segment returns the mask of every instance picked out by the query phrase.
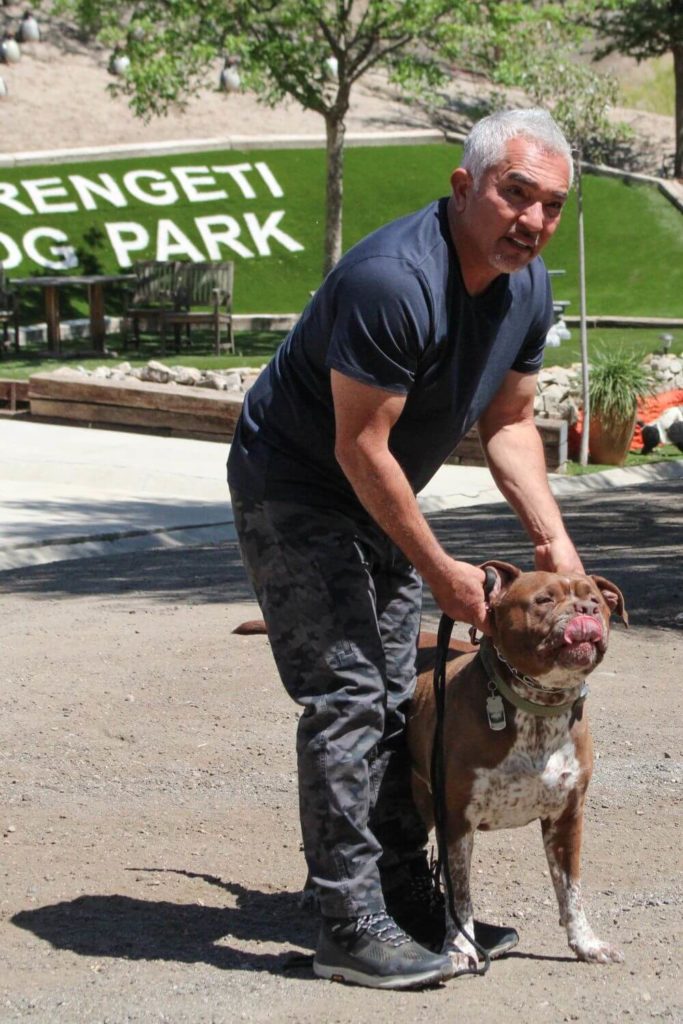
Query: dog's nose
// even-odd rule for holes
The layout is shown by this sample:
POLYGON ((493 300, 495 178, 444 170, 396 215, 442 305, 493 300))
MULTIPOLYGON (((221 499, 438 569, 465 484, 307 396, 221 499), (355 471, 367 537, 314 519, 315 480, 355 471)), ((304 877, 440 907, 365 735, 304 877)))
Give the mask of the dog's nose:
POLYGON ((577 613, 597 617, 599 614, 599 606, 597 600, 591 598, 581 599, 577 598, 574 602, 574 607, 577 613))

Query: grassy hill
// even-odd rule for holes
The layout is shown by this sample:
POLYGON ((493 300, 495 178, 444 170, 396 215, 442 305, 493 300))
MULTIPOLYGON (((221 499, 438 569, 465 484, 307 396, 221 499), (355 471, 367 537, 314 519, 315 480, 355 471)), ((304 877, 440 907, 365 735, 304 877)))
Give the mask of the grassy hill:
MULTIPOLYGON (((7 169, 0 172, 6 193, 14 186, 17 209, 4 205, 1 231, 25 253, 27 232, 41 227, 62 232, 78 253, 79 265, 71 273, 117 270, 117 260, 111 242, 111 230, 130 242, 130 225, 149 238, 148 246, 127 250, 130 259, 160 256, 155 247, 161 224, 166 225, 166 258, 212 258, 198 222, 230 217, 239 252, 220 246, 220 257, 236 259, 235 304, 236 312, 297 312, 319 282, 322 259, 324 184, 324 152, 320 149, 205 152, 184 155, 7 169), (100 182, 108 174, 123 198, 123 206, 94 195, 87 210, 73 183, 74 176, 100 182), (288 249, 276 235, 257 241, 269 218, 294 243, 288 249), (256 167, 265 165, 278 186, 274 190, 256 167), (180 187, 178 175, 191 178, 190 195, 180 187), (136 198, 135 191, 145 190, 147 199, 136 198), (249 168, 240 180, 236 167, 249 168)), ((588 311, 592 314, 683 316, 683 217, 653 186, 594 176, 585 176, 588 289, 588 311)), ((458 146, 438 145, 349 148, 346 155, 344 248, 386 221, 412 211, 448 191, 449 174, 461 156, 458 146)), ((571 301, 570 313, 578 313, 576 206, 572 195, 559 230, 546 251, 546 265, 567 270, 555 285, 556 297, 571 301)), ((83 313, 83 298, 76 290, 65 297, 64 315, 83 313)), ((26 255, 22 263, 8 271, 11 277, 34 273, 39 268, 26 255)), ((27 319, 41 319, 38 293, 26 313, 27 319)), ((36 245, 44 254, 54 242, 40 238, 36 245)))

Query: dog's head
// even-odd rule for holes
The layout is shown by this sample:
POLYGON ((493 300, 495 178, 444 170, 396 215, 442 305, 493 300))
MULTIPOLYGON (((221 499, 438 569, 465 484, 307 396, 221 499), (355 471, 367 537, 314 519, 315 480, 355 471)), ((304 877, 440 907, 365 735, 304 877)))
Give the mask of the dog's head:
POLYGON ((492 638, 501 655, 521 673, 553 686, 573 686, 601 662, 607 647, 611 613, 617 613, 626 624, 628 620, 622 593, 617 586, 601 576, 540 571, 524 572, 506 562, 486 562, 482 568, 489 566, 495 571, 497 578, 490 597, 492 638))

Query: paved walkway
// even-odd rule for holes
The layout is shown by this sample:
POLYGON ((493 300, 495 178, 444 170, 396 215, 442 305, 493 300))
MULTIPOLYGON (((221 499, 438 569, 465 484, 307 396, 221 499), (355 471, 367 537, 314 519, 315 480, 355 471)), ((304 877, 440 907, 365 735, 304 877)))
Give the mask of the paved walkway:
MULTIPOLYGON (((66 559, 230 540, 235 536, 225 474, 227 446, 216 443, 83 428, 0 420, 0 570, 66 559)), ((486 468, 443 467, 418 497, 425 513, 503 501, 486 468)), ((636 469, 617 469, 583 478, 552 477, 553 490, 559 495, 604 490, 664 478, 683 477, 683 460, 636 469)))

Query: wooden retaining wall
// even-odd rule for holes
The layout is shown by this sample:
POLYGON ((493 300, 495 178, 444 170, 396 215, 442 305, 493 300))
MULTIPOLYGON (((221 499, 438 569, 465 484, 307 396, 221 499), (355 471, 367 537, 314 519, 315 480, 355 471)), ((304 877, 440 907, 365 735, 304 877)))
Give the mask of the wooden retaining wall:
MULTIPOLYGON (((136 430, 165 435, 227 443, 232 439, 236 422, 242 408, 242 399, 217 390, 179 385, 157 384, 130 379, 120 383, 92 377, 79 378, 58 373, 32 375, 28 383, 28 397, 31 418, 45 421, 136 430)), ((550 471, 562 471, 567 460, 567 423, 558 420, 538 419, 537 423, 543 439, 547 466, 550 471)), ((447 461, 452 464, 471 465, 486 465, 476 430, 471 430, 461 442, 447 461)))

